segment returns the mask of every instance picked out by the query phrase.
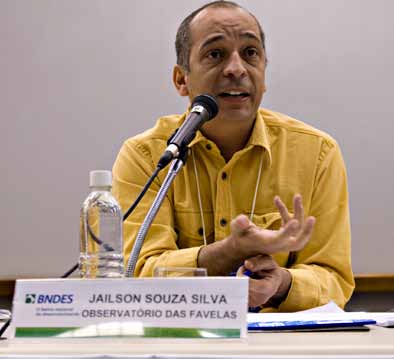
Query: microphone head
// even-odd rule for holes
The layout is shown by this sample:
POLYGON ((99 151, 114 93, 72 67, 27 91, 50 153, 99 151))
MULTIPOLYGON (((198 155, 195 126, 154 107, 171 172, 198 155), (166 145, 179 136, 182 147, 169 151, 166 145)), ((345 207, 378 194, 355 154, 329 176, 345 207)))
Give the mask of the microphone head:
POLYGON ((218 106, 217 102, 213 96, 205 94, 203 94, 194 98, 192 104, 192 108, 197 105, 204 107, 209 114, 209 120, 213 118, 217 115, 218 111, 218 106))

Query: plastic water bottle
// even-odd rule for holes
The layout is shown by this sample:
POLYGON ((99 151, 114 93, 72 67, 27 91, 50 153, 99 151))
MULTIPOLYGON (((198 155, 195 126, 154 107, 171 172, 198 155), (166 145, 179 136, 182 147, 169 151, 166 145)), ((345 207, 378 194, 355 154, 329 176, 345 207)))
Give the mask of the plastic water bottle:
POLYGON ((81 278, 118 278, 123 277, 124 272, 123 253, 123 242, 122 215, 120 207, 118 203, 111 193, 112 179, 112 175, 110 171, 90 171, 90 186, 91 192, 83 203, 80 214, 80 247, 79 270, 81 278))

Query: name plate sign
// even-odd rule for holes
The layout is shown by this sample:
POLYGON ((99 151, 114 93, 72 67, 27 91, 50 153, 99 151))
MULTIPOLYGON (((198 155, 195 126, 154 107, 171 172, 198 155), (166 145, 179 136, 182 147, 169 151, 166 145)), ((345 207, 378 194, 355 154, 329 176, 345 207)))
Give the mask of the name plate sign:
POLYGON ((16 337, 95 337, 106 336, 171 337, 241 338, 246 336, 247 318, 248 277, 177 277, 179 278, 109 279, 56 279, 34 280, 16 280, 11 329, 16 337))

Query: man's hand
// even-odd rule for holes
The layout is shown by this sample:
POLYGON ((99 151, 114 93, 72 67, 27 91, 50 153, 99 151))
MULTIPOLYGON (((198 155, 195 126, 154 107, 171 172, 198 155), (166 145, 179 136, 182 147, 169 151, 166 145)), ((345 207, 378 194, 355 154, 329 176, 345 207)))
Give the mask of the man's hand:
POLYGON ((267 255, 259 255, 254 257, 247 259, 242 266, 238 269, 237 274, 238 276, 243 274, 246 270, 253 272, 253 278, 249 278, 249 307, 255 307, 265 305, 269 301, 280 302, 286 297, 292 280, 290 272, 279 266, 271 256, 267 255))
POLYGON ((294 216, 292 218, 290 215, 287 208, 280 198, 279 196, 275 196, 274 201, 275 206, 277 207, 281 215, 282 221, 282 227, 287 226, 285 225, 293 220, 293 219, 297 220, 301 227, 307 228, 307 226, 311 233, 312 231, 315 220, 315 218, 311 216, 306 219, 304 217, 304 211, 302 202, 302 198, 300 194, 296 194, 293 199, 294 216))
POLYGON ((233 220, 231 224, 231 234, 227 239, 232 243, 234 251, 244 258, 248 258, 260 254, 272 254, 280 252, 288 252, 301 250, 310 239, 315 221, 315 217, 309 217, 304 220, 304 212, 301 195, 297 194, 293 198, 294 208, 294 216, 291 217, 285 205, 278 196, 275 197, 274 202, 280 212, 282 220, 282 227, 278 230, 261 229, 254 224, 244 215, 240 215, 233 220))
MULTIPOLYGON (((279 303, 286 297, 291 285, 292 278, 290 272, 284 268, 280 267, 272 257, 268 254, 255 256, 245 260, 244 265, 239 268, 237 275, 242 275, 247 270, 253 273, 253 277, 249 281, 249 306, 254 307, 263 305, 270 301, 279 303)), ((287 208, 278 195, 275 197, 274 202, 281 215, 282 221, 282 228, 283 230, 292 222, 296 220, 299 226, 297 230, 294 230, 291 236, 291 242, 295 245, 292 250, 300 250, 307 242, 311 235, 315 221, 314 217, 308 217, 305 221, 304 216, 304 212, 301 195, 297 194, 293 199, 294 216, 290 216, 287 208)))
POLYGON ((294 217, 290 216, 288 210, 279 197, 275 197, 274 202, 280 212, 282 219, 282 227, 278 230, 271 230, 259 228, 244 215, 237 216, 231 223, 231 234, 225 239, 201 248, 198 258, 198 266, 207 268, 209 275, 226 275, 243 264, 246 259, 263 254, 272 254, 280 252, 300 251, 310 239, 315 221, 315 217, 309 217, 304 220, 304 213, 301 196, 297 194, 294 198, 294 217))

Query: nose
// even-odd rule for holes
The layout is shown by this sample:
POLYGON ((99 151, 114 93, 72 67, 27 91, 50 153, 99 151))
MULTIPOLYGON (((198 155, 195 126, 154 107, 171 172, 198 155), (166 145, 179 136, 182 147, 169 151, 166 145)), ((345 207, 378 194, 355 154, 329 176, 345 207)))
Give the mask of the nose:
POLYGON ((246 69, 244 65, 243 60, 239 53, 237 51, 233 51, 235 52, 232 52, 227 62, 223 72, 225 76, 232 76, 236 78, 240 78, 244 76, 246 73, 246 69))

